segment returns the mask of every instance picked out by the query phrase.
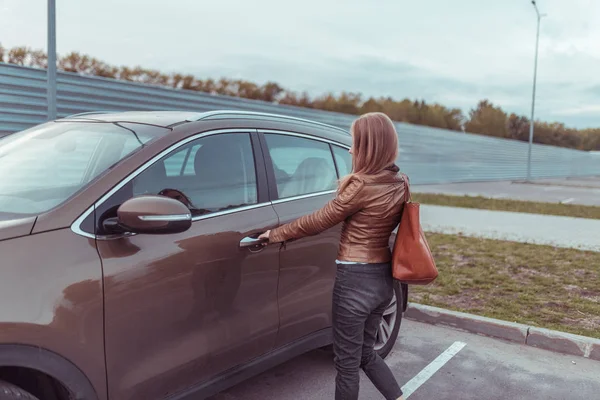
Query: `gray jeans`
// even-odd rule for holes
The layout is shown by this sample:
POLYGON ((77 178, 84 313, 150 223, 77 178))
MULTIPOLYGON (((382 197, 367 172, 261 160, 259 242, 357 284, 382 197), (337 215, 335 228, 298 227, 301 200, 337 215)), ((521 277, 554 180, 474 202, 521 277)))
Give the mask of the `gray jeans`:
POLYGON ((384 311, 393 297, 393 281, 390 264, 338 264, 333 296, 333 330, 335 365, 337 370, 335 400, 357 400, 359 391, 359 369, 361 368, 376 387, 387 400, 394 400, 402 395, 401 389, 388 366, 374 350, 376 335, 384 311))

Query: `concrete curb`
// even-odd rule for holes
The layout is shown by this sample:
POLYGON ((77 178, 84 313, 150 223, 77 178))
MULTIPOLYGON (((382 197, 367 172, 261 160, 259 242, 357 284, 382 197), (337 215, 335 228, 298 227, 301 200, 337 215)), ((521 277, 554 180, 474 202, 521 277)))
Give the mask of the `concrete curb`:
POLYGON ((600 340, 593 338, 540 328, 483 317, 465 313, 452 311, 435 307, 422 305, 410 302, 404 317, 411 320, 437 325, 447 326, 468 332, 501 339, 547 350, 587 358, 600 361, 600 340))

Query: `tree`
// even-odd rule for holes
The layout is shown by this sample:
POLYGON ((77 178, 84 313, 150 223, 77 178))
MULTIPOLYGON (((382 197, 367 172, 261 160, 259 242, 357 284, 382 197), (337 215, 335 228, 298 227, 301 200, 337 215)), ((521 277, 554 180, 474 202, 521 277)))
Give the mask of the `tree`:
MULTIPOLYGON (((313 99, 305 92, 300 94, 285 89, 275 82, 269 81, 261 85, 245 80, 232 80, 223 77, 217 81, 211 79, 201 80, 189 74, 174 73, 168 75, 156 70, 146 69, 139 66, 132 68, 125 66, 117 67, 78 52, 72 52, 58 59, 58 68, 64 71, 75 73, 194 91, 261 100, 269 102, 357 115, 369 112, 383 112, 394 120, 452 130, 460 130, 464 124, 467 131, 474 133, 523 141, 528 141, 529 136, 530 122, 526 117, 513 113, 509 115, 499 107, 494 105, 487 99, 479 102, 475 108, 470 110, 468 119, 459 108, 449 108, 440 104, 408 99, 396 100, 390 97, 369 98, 364 102, 360 93, 343 91, 338 95, 326 93, 313 99)), ((580 130, 569 128, 558 122, 551 123, 536 121, 534 142, 583 150, 600 150, 600 128, 580 130)), ((25 66, 47 68, 47 56, 45 52, 24 47, 17 47, 7 50, 0 43, 0 61, 25 66)))
POLYGON ((508 137, 512 139, 524 141, 528 141, 530 125, 528 118, 524 116, 519 116, 514 113, 511 113, 508 119, 507 126, 508 133, 508 137))
POLYGON ((182 83, 181 87, 182 89, 193 90, 194 87, 196 87, 196 79, 191 75, 185 75, 182 79, 182 83))
POLYGON ((534 132, 534 142, 542 144, 555 145, 577 149, 582 147, 582 136, 576 130, 572 129, 566 128, 564 124, 556 122, 551 123, 541 122, 536 122, 534 132))
POLYGON ((290 91, 284 91, 283 94, 278 101, 279 104, 291 105, 308 108, 314 108, 313 102, 307 92, 303 92, 300 96, 294 92, 290 91))
POLYGON ((235 91, 232 82, 225 78, 221 78, 216 84, 216 93, 222 95, 234 95, 235 91))
POLYGON ((462 125, 463 116, 461 111, 457 109, 451 110, 439 104, 435 104, 431 106, 425 106, 422 110, 421 124, 433 127, 443 128, 444 129, 459 130, 462 125))
POLYGON ((596 151, 600 151, 600 128, 598 129, 586 129, 581 132, 583 136, 582 143, 582 149, 596 151))
POLYGON ((289 91, 285 91, 283 95, 279 100, 278 103, 284 105, 291 105, 298 106, 299 104, 299 100, 297 94, 293 92, 289 91))
POLYGON ((477 133, 483 133, 492 136, 508 138, 509 136, 507 128, 508 118, 506 113, 499 107, 494 106, 494 105, 486 99, 479 102, 476 108, 472 109, 469 114, 470 117, 465 126, 465 128, 468 132, 477 133))
POLYGON ((98 76, 107 78, 111 78, 115 79, 119 72, 119 68, 111 66, 97 59, 93 58, 89 60, 89 74, 94 76, 98 76))
POLYGON ((284 89, 276 83, 269 81, 262 86, 262 100, 269 102, 276 102, 279 97, 284 90, 284 89))
POLYGON ((377 101, 377 100, 372 97, 370 97, 367 101, 362 104, 360 108, 360 113, 362 114, 372 112, 383 112, 384 106, 377 101))
POLYGON ((45 69, 48 67, 48 58, 46 53, 40 50, 35 50, 37 51, 31 51, 30 54, 30 62, 29 66, 45 69))
POLYGON ((89 74, 91 72, 90 67, 90 58, 77 52, 72 52, 64 56, 59 58, 59 68, 64 71, 69 72, 89 74))
POLYGON ((256 84, 248 81, 239 80, 234 83, 231 89, 230 94, 236 95, 240 97, 251 99, 262 99, 262 92, 260 87, 256 84))
POLYGON ((314 105, 314 104, 307 92, 305 92, 307 91, 303 92, 299 99, 299 106, 309 108, 315 108, 314 105))
POLYGON ((360 111, 361 98, 361 94, 357 93, 347 92, 342 92, 336 100, 336 104, 334 107, 334 111, 349 114, 353 114, 357 115, 360 111))
POLYGON ((216 82, 212 79, 207 79, 207 80, 203 82, 203 90, 204 92, 213 94, 216 93, 216 82))
POLYGON ((181 89, 181 85, 183 81, 184 76, 178 73, 176 73, 171 76, 171 77, 169 85, 170 86, 176 89, 181 89))
POLYGON ((330 93, 320 96, 313 100, 313 104, 314 108, 329 111, 336 111, 337 105, 337 100, 332 93, 330 93))
POLYGON ((463 124, 465 120, 465 117, 461 109, 456 108, 446 109, 445 113, 446 129, 454 130, 458 131, 462 129, 463 124))
POLYGON ((407 122, 411 120, 416 120, 416 111, 414 108, 413 102, 408 99, 405 99, 399 102, 395 101, 390 97, 385 98, 381 98, 379 102, 382 106, 382 111, 392 119, 396 121, 407 122))
POLYGON ((27 58, 29 54, 29 49, 25 47, 17 47, 12 49, 11 49, 8 54, 8 63, 23 66, 27 65, 26 64, 27 58))

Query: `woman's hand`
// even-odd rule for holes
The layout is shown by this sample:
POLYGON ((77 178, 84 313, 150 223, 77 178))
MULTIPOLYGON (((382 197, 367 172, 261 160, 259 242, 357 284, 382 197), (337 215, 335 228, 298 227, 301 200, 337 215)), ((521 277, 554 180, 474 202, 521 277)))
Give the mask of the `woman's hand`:
POLYGON ((270 235, 271 230, 269 230, 259 236, 258 239, 265 240, 265 244, 267 244, 269 243, 270 235))

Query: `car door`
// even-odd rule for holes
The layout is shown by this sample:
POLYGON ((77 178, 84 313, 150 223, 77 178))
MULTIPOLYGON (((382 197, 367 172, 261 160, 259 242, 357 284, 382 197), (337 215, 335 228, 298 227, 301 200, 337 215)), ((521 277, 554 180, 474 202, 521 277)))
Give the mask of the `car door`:
MULTIPOLYGON (((290 242, 281 250, 279 291, 280 328, 277 340, 277 346, 281 346, 308 335, 331 327, 331 298, 336 269, 335 265, 341 228, 337 226, 317 236, 290 242)), ((302 216, 313 212, 321 207, 334 197, 338 176, 329 143, 310 137, 289 132, 271 131, 261 131, 261 138, 268 166, 275 189, 272 195, 276 197, 273 204, 282 224, 290 222, 302 216)))
POLYGON ((157 159, 127 182, 96 210, 97 227, 99 231, 98 250, 103 262, 105 303, 107 372, 111 399, 156 399, 184 391, 271 350, 274 346, 278 327, 277 291, 279 260, 278 248, 252 244, 252 237, 278 225, 278 218, 267 198, 264 163, 256 132, 213 132, 201 135, 157 159), (180 234, 103 236, 102 220, 115 214, 116 208, 124 201, 134 196, 157 193, 179 199, 191 208, 194 222, 189 230, 180 234))

